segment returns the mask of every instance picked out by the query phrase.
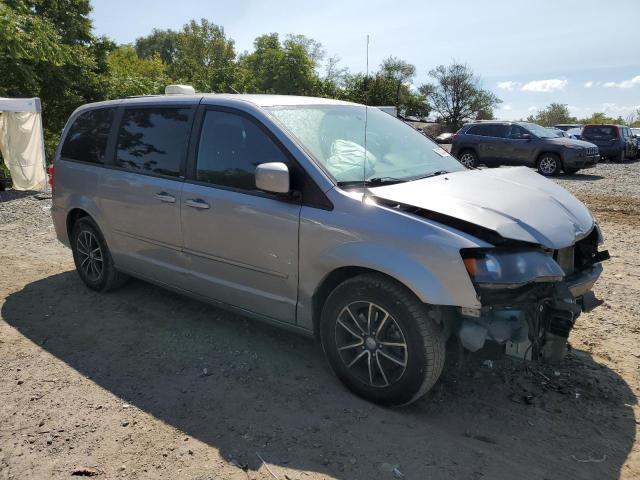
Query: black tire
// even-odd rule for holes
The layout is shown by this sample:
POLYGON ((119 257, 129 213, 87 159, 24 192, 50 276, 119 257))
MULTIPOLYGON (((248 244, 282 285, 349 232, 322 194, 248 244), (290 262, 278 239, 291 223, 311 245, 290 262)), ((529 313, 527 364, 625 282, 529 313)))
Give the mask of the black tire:
POLYGON ((478 158, 476 153, 473 150, 467 149, 460 152, 459 157, 459 162, 468 168, 476 168, 478 164, 478 158))
POLYGON ((622 150, 620 152, 611 157, 611 162, 616 163, 624 163, 625 159, 625 152, 626 151, 622 150))
POLYGON ((340 380, 353 392, 373 402, 387 406, 406 405, 422 397, 437 381, 442 371, 445 358, 445 338, 439 311, 420 302, 413 293, 400 284, 380 274, 363 274, 347 280, 338 286, 328 297, 322 311, 320 334, 323 349, 332 368, 340 380), (362 358, 348 366, 358 355, 362 358), (361 315, 368 312, 369 322, 361 315), (404 344, 404 348, 397 345, 404 344))
POLYGON ((93 220, 88 217, 82 217, 74 223, 71 238, 71 244, 75 266, 78 274, 87 287, 95 291, 106 292, 118 288, 127 281, 128 276, 116 270, 107 245, 101 232, 93 220))
POLYGON ((569 175, 572 175, 578 172, 581 169, 575 168, 564 168, 564 172, 569 175))
POLYGON ((555 176, 560 172, 561 168, 561 161, 559 156, 555 154, 551 153, 545 153, 541 154, 536 163, 537 169, 540 174, 544 176, 550 177, 555 176))

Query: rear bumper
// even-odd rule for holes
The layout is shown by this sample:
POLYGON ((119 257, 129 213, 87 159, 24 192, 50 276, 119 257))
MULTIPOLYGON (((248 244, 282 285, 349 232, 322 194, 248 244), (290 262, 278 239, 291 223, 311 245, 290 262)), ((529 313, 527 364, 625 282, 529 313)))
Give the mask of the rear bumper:
POLYGON ((67 216, 65 211, 59 207, 52 205, 51 211, 52 219, 57 238, 62 243, 68 247, 70 246, 70 242, 68 236, 66 221, 67 216))

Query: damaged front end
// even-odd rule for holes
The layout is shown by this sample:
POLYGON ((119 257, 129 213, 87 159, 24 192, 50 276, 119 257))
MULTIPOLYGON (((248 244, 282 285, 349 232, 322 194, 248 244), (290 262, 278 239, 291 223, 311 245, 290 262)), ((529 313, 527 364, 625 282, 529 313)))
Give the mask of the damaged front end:
POLYGON ((601 262, 609 258, 608 251, 598 251, 598 247, 603 241, 597 224, 587 236, 579 240, 572 246, 558 250, 508 245, 487 249, 469 249, 460 251, 465 265, 475 287, 482 307, 477 309, 461 308, 458 335, 463 346, 470 351, 477 351, 490 341, 505 345, 506 354, 526 359, 541 359, 551 362, 561 361, 566 352, 568 336, 580 314, 591 310, 603 302, 596 299, 591 289, 602 272, 601 262))

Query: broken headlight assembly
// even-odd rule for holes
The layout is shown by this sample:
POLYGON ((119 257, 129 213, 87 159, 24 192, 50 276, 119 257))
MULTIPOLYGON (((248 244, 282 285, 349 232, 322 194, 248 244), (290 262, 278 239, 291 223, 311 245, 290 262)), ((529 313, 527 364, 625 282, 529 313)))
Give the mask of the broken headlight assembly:
POLYGON ((520 250, 494 248, 490 249, 462 249, 461 253, 465 267, 473 283, 479 287, 493 289, 517 288, 530 283, 539 282, 552 282, 561 281, 564 276, 563 270, 553 258, 551 254, 540 250, 520 250))

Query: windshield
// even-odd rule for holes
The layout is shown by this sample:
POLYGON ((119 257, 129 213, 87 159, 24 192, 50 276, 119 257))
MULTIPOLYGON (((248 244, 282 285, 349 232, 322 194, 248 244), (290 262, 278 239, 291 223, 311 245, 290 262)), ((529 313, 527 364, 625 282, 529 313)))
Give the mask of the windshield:
POLYGON ((314 158, 317 163, 339 183, 370 181, 385 181, 394 182, 410 180, 440 173, 466 169, 461 164, 440 147, 412 128, 390 115, 372 107, 367 107, 366 150, 365 145, 365 106, 356 105, 305 106, 268 107, 271 114, 284 125, 314 158))
POLYGON ((559 135, 555 132, 549 129, 533 123, 522 123, 520 125, 527 129, 534 135, 539 138, 557 138, 559 135))

